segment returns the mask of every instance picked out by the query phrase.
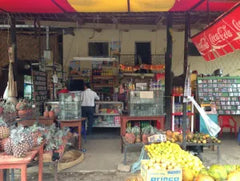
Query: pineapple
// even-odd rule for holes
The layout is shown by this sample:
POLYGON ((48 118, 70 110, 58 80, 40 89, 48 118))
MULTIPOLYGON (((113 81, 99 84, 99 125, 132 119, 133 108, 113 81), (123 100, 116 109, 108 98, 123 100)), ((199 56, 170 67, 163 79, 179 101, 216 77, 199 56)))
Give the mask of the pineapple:
POLYGON ((0 120, 0 139, 3 139, 9 137, 10 131, 8 127, 7 126, 7 125, 1 117, 0 120))
POLYGON ((21 126, 20 126, 16 128, 11 130, 11 135, 10 135, 12 146, 12 151, 14 156, 20 158, 25 156, 27 152, 27 151, 31 149, 30 147, 30 143, 29 142, 26 138, 27 133, 25 133, 26 130, 21 126))
POLYGON ((128 143, 133 144, 135 142, 136 138, 132 131, 132 128, 130 127, 129 126, 126 130, 125 138, 128 143))
POLYGON ((140 127, 136 126, 135 125, 132 129, 132 131, 136 138, 136 143, 140 143, 141 141, 140 131, 140 127))
POLYGON ((150 133, 153 127, 150 125, 148 125, 142 128, 142 142, 145 144, 149 143, 148 142, 148 138, 150 135, 150 133))
POLYGON ((16 129, 18 135, 23 138, 24 142, 26 142, 28 145, 28 150, 31 150, 33 148, 34 144, 34 139, 31 132, 29 128, 25 128, 21 125, 19 125, 16 129))
POLYGON ((15 144, 14 143, 12 148, 13 156, 18 157, 16 158, 20 158, 25 157, 27 152, 29 148, 28 144, 25 142, 20 142, 22 143, 15 144))
POLYGON ((12 155, 12 142, 10 138, 9 137, 4 145, 4 152, 9 155, 12 155))
POLYGON ((9 138, 5 138, 5 139, 0 140, 0 145, 1 151, 4 151, 4 146, 6 142, 7 142, 9 138))
POLYGON ((30 132, 31 130, 31 134, 33 138, 34 142, 34 146, 36 146, 40 145, 43 139, 43 135, 46 130, 46 128, 40 126, 36 123, 30 127, 29 128, 30 132))

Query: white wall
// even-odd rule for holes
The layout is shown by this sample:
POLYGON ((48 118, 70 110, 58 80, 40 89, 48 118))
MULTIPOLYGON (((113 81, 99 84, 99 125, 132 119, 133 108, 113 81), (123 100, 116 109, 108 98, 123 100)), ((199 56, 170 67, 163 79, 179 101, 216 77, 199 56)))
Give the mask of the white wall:
MULTIPOLYGON (((69 62, 73 57, 78 56, 83 57, 88 55, 88 42, 102 42, 121 41, 121 54, 135 54, 135 42, 151 42, 151 50, 152 54, 164 54, 167 45, 166 38, 166 29, 164 28, 156 31, 151 29, 143 29, 140 28, 136 29, 131 29, 127 31, 115 29, 104 29, 100 32, 94 32, 93 29, 75 29, 75 36, 68 35, 64 35, 63 44, 64 67, 67 72, 69 62)), ((212 62, 207 62, 200 56, 189 56, 188 59, 190 66, 191 70, 197 70, 198 73, 211 74, 214 70, 219 68, 222 69, 224 74, 240 75, 240 67, 239 63, 240 56, 240 52, 236 52, 223 57, 222 57, 212 62)), ((175 75, 180 75, 183 71, 184 45, 184 32, 182 31, 180 32, 172 30, 173 42, 173 56, 172 69, 175 75)), ((131 65, 135 62, 132 61, 130 62, 123 58, 120 63, 131 65)), ((192 35, 200 30, 191 30, 192 35)), ((155 61, 154 64, 158 64, 160 62, 155 61)))

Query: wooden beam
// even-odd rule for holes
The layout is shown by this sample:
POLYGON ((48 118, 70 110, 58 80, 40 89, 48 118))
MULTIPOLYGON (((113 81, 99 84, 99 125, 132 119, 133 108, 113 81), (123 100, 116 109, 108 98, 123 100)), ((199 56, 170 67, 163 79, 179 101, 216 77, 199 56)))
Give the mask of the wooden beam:
POLYGON ((16 82, 16 80, 18 76, 18 68, 17 64, 18 66, 17 53, 17 46, 16 31, 16 20, 14 16, 10 16, 10 26, 11 42, 11 46, 13 47, 14 55, 13 53, 14 58, 13 56, 14 61, 13 66, 14 79, 16 82))
MULTIPOLYGON (((188 12, 186 12, 185 17, 185 28, 184 45, 184 67, 183 65, 184 72, 184 76, 186 80, 187 69, 188 63, 188 41, 190 29, 190 17, 188 12)), ((183 103, 183 120, 182 124, 183 132, 183 148, 186 149, 186 139, 187 123, 187 103, 183 103)), ((182 86, 185 87, 184 85, 185 81, 184 82, 182 86)))
POLYGON ((167 13, 167 24, 166 28, 167 42, 167 49, 165 55, 165 103, 166 121, 165 128, 168 129, 170 129, 171 125, 171 115, 172 111, 171 106, 171 101, 172 83, 172 36, 171 32, 172 26, 172 15, 171 13, 167 13))

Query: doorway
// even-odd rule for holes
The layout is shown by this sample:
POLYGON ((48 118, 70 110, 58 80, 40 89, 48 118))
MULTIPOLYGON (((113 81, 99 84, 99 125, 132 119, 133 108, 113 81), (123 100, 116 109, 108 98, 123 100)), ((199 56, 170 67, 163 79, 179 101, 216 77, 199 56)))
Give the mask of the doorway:
POLYGON ((135 45, 135 65, 147 64, 151 64, 152 63, 151 58, 151 43, 149 42, 136 42, 135 45))

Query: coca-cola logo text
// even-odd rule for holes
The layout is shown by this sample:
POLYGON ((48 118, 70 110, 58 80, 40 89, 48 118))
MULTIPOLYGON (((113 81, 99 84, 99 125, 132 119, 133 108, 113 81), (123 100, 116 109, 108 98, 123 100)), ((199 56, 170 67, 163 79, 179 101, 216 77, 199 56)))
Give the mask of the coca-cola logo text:
POLYGON ((236 21, 238 20, 233 19, 232 22, 232 24, 237 31, 240 31, 240 20, 236 21))
POLYGON ((208 36, 211 43, 211 44, 216 45, 221 42, 224 41, 229 38, 233 36, 233 35, 229 29, 228 30, 226 25, 223 25, 217 28, 217 32, 214 34, 209 34, 209 36, 208 36))
POLYGON ((208 49, 209 49, 209 45, 207 41, 206 42, 206 38, 202 37, 204 38, 201 38, 199 43, 196 44, 196 46, 200 53, 201 52, 202 53, 204 51, 208 49))

